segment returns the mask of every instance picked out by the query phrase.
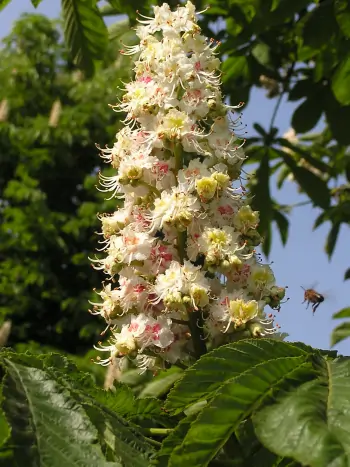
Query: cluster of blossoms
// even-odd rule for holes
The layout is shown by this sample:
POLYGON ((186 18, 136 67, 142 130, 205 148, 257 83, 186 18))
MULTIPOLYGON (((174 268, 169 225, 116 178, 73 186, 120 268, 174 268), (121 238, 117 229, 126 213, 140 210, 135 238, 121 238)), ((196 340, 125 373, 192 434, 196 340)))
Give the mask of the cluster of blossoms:
POLYGON ((256 230, 260 214, 250 208, 240 181, 241 166, 244 159, 243 142, 236 134, 237 121, 231 117, 235 108, 224 104, 221 92, 220 62, 215 53, 218 44, 203 37, 197 23, 193 4, 189 1, 172 12, 167 4, 154 8, 154 17, 140 20, 136 32, 141 41, 138 45, 124 48, 123 54, 139 54, 134 68, 135 80, 125 86, 125 95, 114 109, 125 114, 124 127, 117 135, 114 147, 101 150, 101 155, 115 170, 115 175, 108 177, 100 175, 101 189, 124 199, 124 207, 109 215, 101 215, 104 258, 93 260, 94 268, 103 270, 111 281, 98 293, 101 301, 94 303, 92 313, 103 316, 112 332, 109 344, 97 348, 108 352, 108 358, 99 361, 106 365, 113 359, 132 359, 141 370, 162 368, 166 363, 189 362, 198 351, 197 338, 207 349, 244 337, 272 336, 278 330, 273 321, 274 315, 265 316, 264 305, 278 310, 285 293, 284 289, 275 285, 275 278, 270 267, 259 262, 254 248, 262 241, 256 230))

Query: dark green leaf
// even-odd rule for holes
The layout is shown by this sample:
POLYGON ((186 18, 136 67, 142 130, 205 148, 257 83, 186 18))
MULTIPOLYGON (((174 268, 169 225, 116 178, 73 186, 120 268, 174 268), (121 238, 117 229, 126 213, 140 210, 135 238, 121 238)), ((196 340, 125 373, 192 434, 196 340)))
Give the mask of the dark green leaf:
POLYGON ((309 149, 305 149, 299 146, 292 143, 284 138, 279 138, 275 141, 282 146, 290 149, 300 155, 311 165, 324 173, 331 173, 331 167, 327 164, 321 160, 313 157, 312 153, 309 149))
POLYGON ((258 123, 254 123, 253 126, 254 129, 260 134, 264 137, 268 136, 267 135, 267 134, 264 128, 258 123))
POLYGON ((313 94, 314 90, 314 86, 315 86, 312 80, 308 79, 303 79, 298 81, 289 93, 288 98, 289 101, 296 101, 301 99, 304 97, 308 96, 309 94, 313 94))
POLYGON ((41 0, 31 0, 32 5, 36 8, 38 7, 38 5, 43 1, 41 0))
POLYGON ((337 319, 350 318, 350 307, 346 307, 348 308, 343 308, 343 309, 333 314, 332 318, 335 319, 337 319))
POLYGON ((334 16, 332 3, 328 2, 319 3, 319 4, 309 12, 306 21, 304 25, 303 34, 304 45, 311 47, 317 50, 329 41, 332 35, 336 33, 338 29, 337 23, 334 16), (327 34, 323 33, 327 30, 327 34))
POLYGON ((317 228, 327 220, 328 220, 328 213, 326 212, 322 212, 316 219, 313 226, 313 230, 317 229, 317 228))
POLYGON ((284 182, 291 172, 289 168, 290 167, 283 166, 278 175, 277 182, 277 188, 280 189, 283 185, 284 182))
POLYGON ((97 447, 98 432, 82 409, 66 391, 43 371, 36 368, 30 368, 7 359, 4 361, 7 371, 4 381, 3 396, 4 394, 3 409, 12 429, 11 444, 14 443, 14 458, 18 465, 40 465, 40 458, 52 467, 64 465, 68 467, 78 464, 96 466, 107 465, 105 458, 97 447))
POLYGON ((350 279, 350 268, 348 269, 347 269, 344 275, 344 280, 346 280, 350 279))
POLYGON ((328 188, 326 182, 321 179, 316 175, 305 168, 297 165, 293 158, 288 154, 282 151, 275 149, 272 151, 277 151, 282 157, 286 164, 290 169, 293 174, 296 181, 305 192, 311 199, 315 205, 319 206, 324 209, 328 208, 330 203, 330 193, 328 188))
POLYGON ((279 211, 275 209, 273 213, 273 217, 276 223, 279 230, 282 243, 284 246, 286 243, 288 238, 289 222, 287 218, 279 211))
POLYGON ((93 74, 97 62, 103 59, 107 47, 108 39, 108 33, 104 22, 94 1, 92 0, 62 0, 62 12, 64 20, 64 31, 66 40, 70 48, 72 56, 75 61, 85 72, 89 77, 93 74))
POLYGON ((350 134, 348 122, 350 121, 350 106, 341 106, 336 99, 332 95, 328 95, 325 108, 327 120, 328 123, 333 136, 340 144, 346 145, 350 145, 350 134))
POLYGON ((266 402, 270 400, 274 393, 280 390, 286 390, 314 377, 309 354, 297 348, 282 342, 267 340, 260 340, 254 341, 248 340, 224 346, 202 357, 191 369, 186 371, 184 377, 170 394, 166 406, 172 410, 177 407, 188 403, 189 399, 193 399, 194 393, 189 394, 189 389, 197 379, 197 386, 195 390, 197 398, 205 396, 210 399, 191 426, 180 445, 171 454, 169 466, 178 466, 185 464, 195 467, 205 467, 230 438, 241 422, 266 402), (283 357, 278 358, 277 354, 284 351, 283 357))
POLYGON ((336 19, 344 35, 345 35, 350 38, 350 4, 348 0, 335 0, 334 4, 335 12, 336 19))
POLYGON ((271 200, 269 183, 270 179, 269 150, 262 148, 260 152, 262 158, 261 159, 260 165, 252 182, 251 192, 253 196, 253 207, 260 212, 260 223, 259 228, 262 235, 266 235, 272 216, 272 200, 271 200))
POLYGON ((312 130, 316 125, 321 117, 323 111, 323 107, 322 96, 318 93, 314 93, 313 95, 309 95, 305 101, 294 111, 292 118, 292 125, 297 133, 305 133, 312 130))
POLYGON ((350 89, 348 84, 350 79, 350 53, 339 65, 336 70, 333 76, 332 81, 332 90, 337 100, 343 105, 350 105, 350 89))
POLYGON ((350 337, 350 322, 345 322, 336 327, 333 331, 331 337, 331 346, 335 346, 336 344, 349 337, 350 337))
POLYGON ((2 11, 11 1, 12 0, 0 0, 0 11, 2 11))
MULTIPOLYGON (((144 467, 153 453, 151 446, 136 429, 101 402, 93 398, 90 391, 85 393, 84 389, 92 384, 91 379, 81 373, 67 360, 58 355, 48 355, 37 357, 9 352, 3 352, 1 364, 7 371, 4 381, 2 408, 12 429, 10 444, 13 448, 16 465, 37 466, 43 462, 51 467, 85 465, 100 467, 105 466, 118 467, 122 464, 129 467, 144 467), (108 452, 108 462, 103 453, 108 452)), ((107 401, 109 393, 105 392, 107 401)))
POLYGON ((272 242, 272 232, 271 223, 270 223, 264 233, 264 235, 262 241, 262 249, 264 254, 268 259, 271 250, 272 242))
POLYGON ((223 346, 205 355, 195 364, 184 372, 182 379, 178 381, 170 392, 168 396, 165 408, 173 413, 177 414, 191 406, 198 401, 211 399, 219 388, 228 380, 241 374, 260 364, 276 359, 283 356, 293 357, 302 357, 308 355, 313 351, 311 347, 304 346, 303 348, 289 343, 266 339, 247 339, 223 346))
POLYGON ((341 223, 334 223, 331 228, 328 234, 326 241, 325 250, 328 256, 328 258, 331 258, 336 244, 340 228, 341 223))
POLYGON ((196 419, 198 414, 196 413, 191 415, 190 415, 181 420, 174 430, 163 440, 161 448, 158 452, 155 460, 152 465, 156 465, 160 467, 169 467, 169 460, 172 453, 181 443, 190 428, 192 422, 196 419))
POLYGON ((350 380, 350 359, 323 362, 322 377, 304 384, 272 405, 263 409, 253 417, 256 434, 263 444, 269 449, 279 455, 293 458, 303 465, 314 467, 344 466, 348 465, 350 454, 350 432, 348 428, 350 423, 350 400, 348 395, 350 380))

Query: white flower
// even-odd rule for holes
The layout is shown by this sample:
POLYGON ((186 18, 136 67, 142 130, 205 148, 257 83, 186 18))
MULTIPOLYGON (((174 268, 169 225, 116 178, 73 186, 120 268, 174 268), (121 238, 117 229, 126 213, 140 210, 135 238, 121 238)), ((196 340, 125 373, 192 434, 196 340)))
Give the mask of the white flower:
POLYGON ((194 216, 200 209, 200 204, 197 198, 182 191, 180 187, 174 187, 171 192, 167 191, 162 191, 161 198, 157 198, 154 203, 154 208, 151 214, 153 230, 156 229, 162 228, 164 224, 168 224, 177 228, 184 230, 190 225, 194 216))
POLYGON ((248 280, 248 286, 252 293, 261 293, 265 290, 275 285, 275 278, 272 269, 268 265, 254 264, 250 269, 250 276, 248 280))
POLYGON ((124 263, 130 265, 132 261, 142 261, 149 258, 155 238, 144 232, 139 232, 134 229, 132 224, 121 230, 118 235, 111 236, 110 242, 109 254, 114 256, 118 262, 124 263))
POLYGON ((221 294, 216 304, 210 308, 210 317, 216 322, 222 322, 225 326, 225 333, 232 323, 236 329, 256 317, 259 312, 259 303, 254 300, 249 300, 243 290, 228 294, 224 292, 221 294))

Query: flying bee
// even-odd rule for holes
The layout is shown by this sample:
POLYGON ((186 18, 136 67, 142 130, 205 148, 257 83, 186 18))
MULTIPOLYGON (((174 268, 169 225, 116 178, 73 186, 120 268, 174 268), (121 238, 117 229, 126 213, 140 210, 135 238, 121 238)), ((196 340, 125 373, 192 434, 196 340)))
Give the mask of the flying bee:
POLYGON ((316 310, 319 306, 325 299, 324 295, 323 295, 319 293, 313 289, 312 288, 306 289, 304 287, 300 287, 304 290, 304 299, 303 303, 307 302, 307 309, 309 306, 311 302, 312 306, 312 310, 314 314, 316 310))

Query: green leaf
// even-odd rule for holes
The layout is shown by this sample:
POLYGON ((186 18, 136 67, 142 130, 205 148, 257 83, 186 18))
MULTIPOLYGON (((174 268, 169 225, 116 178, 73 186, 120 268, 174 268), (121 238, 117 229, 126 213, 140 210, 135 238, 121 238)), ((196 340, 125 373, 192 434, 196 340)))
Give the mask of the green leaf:
POLYGON ((258 43, 258 44, 254 46, 251 53, 260 64, 268 68, 271 67, 271 50, 269 46, 267 44, 263 43, 258 43))
POLYGON ((222 79, 223 83, 226 83, 233 79, 235 83, 241 81, 249 76, 249 69, 246 57, 241 55, 234 56, 230 55, 222 64, 222 73, 223 71, 222 79))
POLYGON ((336 70, 333 76, 332 81, 332 90, 337 100, 343 105, 350 105, 350 89, 348 84, 350 79, 350 53, 339 65, 336 70))
POLYGON ((85 393, 84 388, 91 383, 91 378, 79 372, 68 360, 56 355, 47 355, 40 357, 16 354, 9 352, 3 352, 0 363, 7 371, 3 381, 3 395, 2 408, 12 430, 10 444, 13 448, 15 465, 41 466, 43 461, 51 467, 85 465, 100 467, 105 466, 120 467, 121 463, 129 467, 144 467, 153 453, 153 449, 137 430, 105 405, 91 396, 90 391, 85 393), (108 459, 103 455, 108 451, 108 459))
POLYGON ((333 94, 329 93, 326 103, 326 109, 325 107, 327 121, 333 136, 340 144, 346 145, 350 145, 350 134, 348 122, 350 121, 350 106, 341 106, 338 101, 334 98, 333 94))
POLYGON ((261 442, 271 451, 281 456, 290 457, 298 461, 303 465, 314 467, 345 466, 349 465, 350 451, 350 399, 348 395, 350 382, 350 360, 346 358, 333 361, 325 361, 322 368, 320 377, 304 384, 272 405, 261 410, 253 418, 256 433, 261 442))
POLYGON ((156 458, 152 465, 156 465, 160 467, 169 467, 169 460, 172 453, 181 443, 190 428, 191 424, 196 418, 198 414, 197 413, 186 417, 180 421, 174 430, 163 440, 162 445, 160 449, 157 454, 156 458))
POLYGON ((336 313, 332 316, 333 319, 337 319, 350 318, 350 307, 346 307, 348 308, 344 308, 336 313))
POLYGON ((304 149, 298 145, 292 143, 284 138, 279 138, 275 141, 282 146, 290 149, 299 155, 301 155, 303 159, 305 159, 308 163, 322 172, 326 173, 330 173, 332 169, 329 165, 313 156, 309 149, 304 149))
POLYGON ((318 93, 314 93, 313 95, 309 95, 304 101, 294 112, 292 118, 292 125, 297 133, 305 133, 312 130, 316 125, 321 117, 323 111, 323 107, 322 96, 318 93))
POLYGON ((313 230, 317 229, 319 226, 328 220, 328 212, 322 212, 316 219, 313 226, 313 230))
POLYGON ((78 463, 92 466, 107 465, 101 450, 94 446, 98 439, 97 431, 81 407, 77 407, 74 401, 66 391, 43 371, 36 368, 30 368, 4 358, 7 373, 4 379, 3 396, 4 394, 3 409, 12 428, 12 435, 11 440, 14 445, 14 457, 18 465, 40 465, 40 458, 45 459, 46 463, 52 467, 65 465, 74 467, 78 463))
POLYGON ((348 269, 347 269, 344 275, 344 280, 346 280, 350 279, 350 268, 348 269))
POLYGON ((335 12, 336 19, 341 29, 341 30, 345 36, 350 37, 350 4, 348 0, 335 0, 334 4, 335 12))
POLYGON ((0 0, 0 11, 2 11, 11 1, 12 0, 0 0))
POLYGON ((350 337, 350 322, 345 322, 336 327, 333 331, 331 337, 331 345, 332 347, 336 345, 336 344, 349 337, 350 337))
POLYGON ((289 102, 290 101, 296 101, 301 99, 305 97, 314 92, 314 86, 315 86, 312 80, 308 79, 301 79, 303 80, 298 80, 294 87, 290 90, 288 97, 289 102))
POLYGON ((305 168, 297 165, 293 158, 288 154, 282 151, 275 149, 272 151, 277 151, 282 157, 287 166, 288 166, 293 174, 296 181, 307 195, 308 195, 315 205, 319 206, 324 209, 328 209, 330 202, 330 193, 328 188, 326 182, 321 179, 316 175, 305 168))
POLYGON ((158 376, 152 381, 147 384, 144 388, 139 395, 139 398, 152 397, 159 397, 167 393, 177 380, 182 377, 182 371, 174 366, 171 372, 163 372, 165 373, 158 376))
POLYGON ((31 0, 32 5, 36 8, 38 7, 38 5, 43 1, 41 0, 31 0))
POLYGON ((125 20, 118 21, 108 27, 109 39, 109 40, 113 40, 117 39, 125 33, 129 31, 130 27, 129 19, 125 19, 125 20))
POLYGON ((92 0, 62 0, 62 11, 64 22, 64 31, 66 40, 74 60, 85 72, 87 76, 93 75, 97 62, 103 59, 107 47, 108 39, 108 33, 104 22, 94 1, 92 0))
POLYGON ((329 259, 332 257, 337 240, 341 224, 339 223, 334 223, 331 228, 326 239, 325 250, 327 254, 329 259))
POLYGON ((252 182, 251 191, 253 198, 252 205, 253 203, 254 208, 260 212, 260 219, 259 230, 262 235, 266 235, 272 216, 272 202, 270 194, 270 188, 269 184, 270 178, 269 153, 271 152, 267 149, 262 148, 259 152, 262 156, 259 168, 257 170, 254 179, 252 182))
POLYGON ((276 223, 279 230, 282 243, 284 246, 286 243, 288 238, 289 222, 287 218, 279 211, 275 209, 273 212, 273 217, 276 223))
POLYGON ((165 408, 173 414, 177 414, 188 408, 196 402, 211 399, 219 388, 228 380, 245 372, 258 365, 287 355, 291 357, 304 357, 312 353, 312 349, 307 347, 301 348, 288 343, 267 339, 246 339, 223 346, 203 356, 199 361, 184 372, 183 376, 175 385, 168 395, 165 408))
POLYGON ((272 11, 276 10, 279 4, 279 1, 281 0, 272 0, 270 11, 272 12, 272 11))
POLYGON ((337 23, 334 16, 332 3, 325 2, 318 5, 309 12, 303 28, 303 37, 304 45, 311 47, 317 50, 325 44, 329 43, 330 39, 338 30, 337 23), (327 30, 327 34, 323 33, 327 30))
POLYGON ((205 467, 215 456, 230 438, 241 422, 248 417, 273 397, 275 392, 287 390, 315 376, 309 354, 301 349, 282 342, 262 339, 242 341, 224 346, 204 356, 190 369, 185 372, 185 376, 170 393, 166 407, 172 411, 177 411, 193 401, 193 397, 209 399, 207 404, 199 414, 181 443, 171 454, 169 466, 179 466, 185 464, 195 467, 205 467))

